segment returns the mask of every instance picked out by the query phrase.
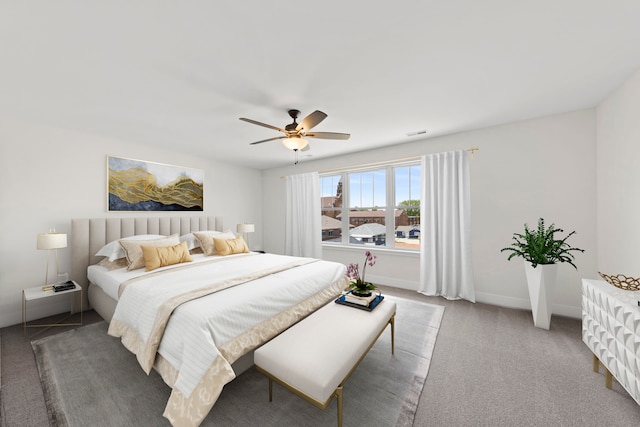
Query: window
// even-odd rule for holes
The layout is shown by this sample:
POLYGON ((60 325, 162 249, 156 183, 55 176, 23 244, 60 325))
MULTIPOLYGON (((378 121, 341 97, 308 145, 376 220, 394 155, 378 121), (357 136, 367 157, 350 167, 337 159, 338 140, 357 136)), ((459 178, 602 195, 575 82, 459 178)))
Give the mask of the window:
POLYGON ((420 243, 420 228, 421 188, 421 165, 409 165, 411 166, 395 167, 395 206, 396 212, 402 212, 402 217, 399 221, 406 225, 395 228, 400 234, 396 233, 395 246, 414 249, 419 249, 420 243))
POLYGON ((321 206, 323 243, 332 244, 366 245, 400 249, 419 250, 420 244, 420 184, 421 166, 417 160, 409 163, 390 164, 385 166, 321 175, 321 206))

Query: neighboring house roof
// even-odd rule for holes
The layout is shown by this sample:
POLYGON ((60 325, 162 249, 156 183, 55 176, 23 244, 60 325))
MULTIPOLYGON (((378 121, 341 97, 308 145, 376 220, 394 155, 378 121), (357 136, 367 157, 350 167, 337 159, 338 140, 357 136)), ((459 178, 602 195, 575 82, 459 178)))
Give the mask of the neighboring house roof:
POLYGON ((370 238, 374 236, 385 235, 386 233, 386 228, 384 225, 376 223, 369 223, 353 228, 349 233, 350 237, 363 238, 370 238))
POLYGON ((342 222, 339 220, 330 217, 322 214, 321 218, 321 222, 322 230, 333 229, 340 229, 342 226, 342 222))
MULTIPOLYGON (((342 237, 335 237, 337 238, 326 240, 325 240, 321 243, 342 243, 342 237)), ((358 240, 353 237, 350 236, 349 239, 349 244, 362 244, 363 242, 358 240)))

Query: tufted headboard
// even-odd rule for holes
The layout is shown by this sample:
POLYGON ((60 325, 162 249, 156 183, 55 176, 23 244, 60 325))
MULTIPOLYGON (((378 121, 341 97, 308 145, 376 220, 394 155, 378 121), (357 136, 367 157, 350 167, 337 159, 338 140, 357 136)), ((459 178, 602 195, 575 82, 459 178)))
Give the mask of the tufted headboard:
POLYGON ((121 238, 143 234, 158 234, 167 235, 176 234, 183 235, 193 231, 208 230, 224 231, 222 217, 206 216, 182 216, 178 217, 146 217, 124 218, 105 218, 71 219, 71 260, 70 277, 83 287, 83 305, 85 309, 89 308, 87 296, 89 283, 87 277, 87 269, 89 265, 99 262, 102 257, 96 257, 95 253, 107 243, 121 238))

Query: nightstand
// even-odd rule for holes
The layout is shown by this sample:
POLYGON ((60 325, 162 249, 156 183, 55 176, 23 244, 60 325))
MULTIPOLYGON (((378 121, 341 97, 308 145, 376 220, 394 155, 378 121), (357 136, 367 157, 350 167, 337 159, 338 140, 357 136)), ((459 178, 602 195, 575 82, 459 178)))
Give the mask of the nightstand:
POLYGON ((83 321, 82 300, 82 287, 75 282, 74 283, 75 287, 76 288, 58 292, 54 292, 52 289, 44 291, 41 286, 25 289, 22 292, 22 312, 23 330, 25 336, 26 334, 26 328, 36 328, 34 327, 45 328, 43 331, 51 327, 58 326, 81 326, 83 321), (36 324, 27 322, 27 302, 46 298, 63 296, 66 295, 70 297, 70 315, 55 323, 45 324, 36 324), (80 323, 61 323, 73 315, 73 299, 76 292, 80 292, 80 323))

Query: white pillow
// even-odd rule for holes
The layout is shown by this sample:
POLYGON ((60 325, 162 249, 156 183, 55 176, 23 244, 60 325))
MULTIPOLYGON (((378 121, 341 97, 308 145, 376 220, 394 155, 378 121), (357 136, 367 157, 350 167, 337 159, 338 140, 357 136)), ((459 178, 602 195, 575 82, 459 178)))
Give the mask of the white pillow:
POLYGON ((188 250, 192 250, 200 247, 200 242, 198 238, 192 233, 188 233, 179 237, 179 241, 182 242, 186 242, 188 250))
MULTIPOLYGON (((111 242, 102 247, 94 256, 103 256, 108 257, 109 261, 114 261, 118 259, 126 257, 126 253, 120 244, 119 239, 111 242)), ((146 234, 144 235, 136 235, 127 237, 124 239, 131 240, 150 240, 168 237, 163 235, 152 235, 146 234)))
POLYGON ((154 246, 156 247, 180 245, 178 234, 176 234, 169 236, 163 236, 159 239, 143 240, 135 239, 120 239, 119 242, 125 252, 127 260, 129 264, 127 268, 129 270, 133 270, 145 267, 145 260, 141 246, 154 246))
POLYGON ((230 230, 226 230, 225 232, 207 230, 203 231, 193 232, 193 233, 198 240, 203 251, 206 256, 217 255, 217 252, 214 243, 213 238, 215 237, 221 239, 232 239, 236 237, 234 233, 230 230))

